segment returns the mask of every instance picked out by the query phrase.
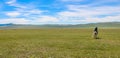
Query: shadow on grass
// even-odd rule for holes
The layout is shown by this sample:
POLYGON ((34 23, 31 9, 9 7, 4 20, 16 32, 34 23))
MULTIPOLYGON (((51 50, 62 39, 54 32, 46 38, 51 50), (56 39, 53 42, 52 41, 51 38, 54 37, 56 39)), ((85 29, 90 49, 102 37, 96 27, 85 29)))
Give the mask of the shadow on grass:
POLYGON ((94 38, 97 39, 102 39, 100 37, 96 37, 98 38, 94 38))

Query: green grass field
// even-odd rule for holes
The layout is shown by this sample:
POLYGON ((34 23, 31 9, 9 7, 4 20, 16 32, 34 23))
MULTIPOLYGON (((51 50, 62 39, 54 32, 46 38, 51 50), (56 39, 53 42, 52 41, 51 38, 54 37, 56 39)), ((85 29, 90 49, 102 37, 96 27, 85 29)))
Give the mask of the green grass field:
POLYGON ((92 29, 59 29, 55 28, 57 29, 24 29, 0 30, 0 58, 120 58, 120 29, 99 29, 99 39, 94 39, 90 36, 92 36, 92 29))

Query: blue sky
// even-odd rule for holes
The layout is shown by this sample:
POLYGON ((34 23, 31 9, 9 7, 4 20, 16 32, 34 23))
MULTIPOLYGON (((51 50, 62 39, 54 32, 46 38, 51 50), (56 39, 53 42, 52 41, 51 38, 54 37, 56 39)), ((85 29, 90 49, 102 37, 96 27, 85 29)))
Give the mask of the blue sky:
POLYGON ((10 23, 19 24, 84 24, 89 23, 106 22, 120 22, 120 0, 0 0, 0 24, 10 23))

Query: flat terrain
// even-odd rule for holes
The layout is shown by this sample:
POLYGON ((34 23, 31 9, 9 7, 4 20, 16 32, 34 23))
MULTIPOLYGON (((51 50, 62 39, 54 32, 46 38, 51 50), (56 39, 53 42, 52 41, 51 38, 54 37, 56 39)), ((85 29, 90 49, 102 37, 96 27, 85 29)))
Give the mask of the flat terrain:
POLYGON ((120 29, 99 29, 99 39, 94 39, 90 36, 92 36, 92 29, 59 29, 61 28, 57 29, 58 28, 54 29, 18 29, 4 30, 0 30, 0 58, 120 58, 120 29))

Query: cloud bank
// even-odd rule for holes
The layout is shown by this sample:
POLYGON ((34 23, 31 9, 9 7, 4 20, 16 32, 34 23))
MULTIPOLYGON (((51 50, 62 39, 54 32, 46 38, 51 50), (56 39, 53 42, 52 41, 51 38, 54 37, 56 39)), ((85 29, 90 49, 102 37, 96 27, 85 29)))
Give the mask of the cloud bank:
POLYGON ((120 1, 118 0, 97 0, 93 1, 83 0, 60 0, 48 1, 46 4, 45 2, 41 0, 42 1, 29 1, 29 3, 27 3, 28 1, 23 2, 25 3, 20 3, 20 1, 18 0, 8 0, 4 2, 3 5, 0 5, 0 8, 3 8, 3 10, 0 10, 1 11, 3 12, 1 13, 0 14, 4 15, 3 16, 3 18, 0 18, 0 23, 6 23, 23 24, 54 24, 52 23, 57 24, 82 24, 89 23, 104 22, 108 22, 119 21, 120 23, 120 3, 119 5, 120 1), (3 7, 5 7, 9 10, 6 11, 5 12, 3 7), (42 3, 37 3, 40 2, 42 3), (61 5, 63 6, 60 6, 61 5), (40 7, 41 6, 43 7, 40 7), (47 6, 49 7, 46 7, 47 6), (55 7, 52 7, 53 6, 55 7))

